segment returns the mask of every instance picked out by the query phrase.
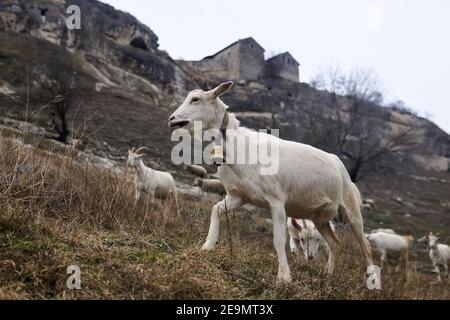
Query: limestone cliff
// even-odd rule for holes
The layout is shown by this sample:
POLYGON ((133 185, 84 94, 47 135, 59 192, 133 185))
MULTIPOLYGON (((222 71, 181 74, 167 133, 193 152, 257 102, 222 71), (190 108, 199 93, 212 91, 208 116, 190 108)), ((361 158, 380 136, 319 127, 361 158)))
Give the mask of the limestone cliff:
MULTIPOLYGON (((84 129, 95 133, 95 140, 106 141, 121 153, 132 144, 144 144, 152 147, 149 154, 164 161, 170 157, 169 129, 166 124, 167 116, 180 102, 186 91, 198 87, 207 88, 224 79, 205 75, 182 61, 175 61, 165 52, 158 49, 158 37, 146 26, 129 14, 95 0, 41 0, 37 1, 17 0, 1 0, 0 5, 0 94, 1 111, 19 117, 23 117, 23 106, 5 98, 5 94, 23 96, 31 73, 44 77, 60 72, 72 72, 92 87, 93 92, 87 92, 82 96, 74 118, 81 123, 91 114, 95 114, 91 123, 84 125, 84 129), (72 4, 79 5, 82 13, 82 30, 68 30, 65 24, 66 8, 72 4)), ((243 124, 256 128, 280 127, 281 136, 293 140, 304 141, 307 134, 307 128, 302 110, 313 110, 322 116, 323 121, 332 121, 331 116, 337 106, 337 100, 344 99, 327 92, 318 91, 306 84, 274 79, 238 81, 234 90, 224 99, 238 115, 243 124)), ((404 127, 414 127, 419 147, 412 153, 403 156, 428 169, 447 171, 450 163, 450 137, 430 121, 410 114, 404 114, 378 106, 367 106, 366 116, 373 118, 385 136, 404 127)))

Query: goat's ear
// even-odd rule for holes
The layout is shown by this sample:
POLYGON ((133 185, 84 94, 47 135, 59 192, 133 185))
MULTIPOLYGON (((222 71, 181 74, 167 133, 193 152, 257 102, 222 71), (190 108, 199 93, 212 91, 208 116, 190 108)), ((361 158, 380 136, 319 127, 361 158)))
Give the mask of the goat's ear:
POLYGON ((210 91, 213 97, 216 98, 221 96, 231 89, 233 85, 233 81, 229 81, 219 85, 219 86, 214 89, 210 91))

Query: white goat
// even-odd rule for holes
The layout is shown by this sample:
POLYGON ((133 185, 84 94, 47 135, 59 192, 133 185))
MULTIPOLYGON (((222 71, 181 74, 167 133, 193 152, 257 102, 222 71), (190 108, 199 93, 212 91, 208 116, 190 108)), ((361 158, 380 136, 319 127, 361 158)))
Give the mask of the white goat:
POLYGON ((237 145, 229 147, 230 135, 245 137, 260 150, 275 145, 279 153, 277 161, 278 169, 273 175, 263 175, 265 165, 260 161, 256 164, 245 163, 243 164, 225 163, 219 167, 219 174, 227 192, 225 199, 215 205, 212 210, 210 227, 207 239, 202 249, 211 250, 215 248, 219 235, 219 216, 227 210, 233 210, 247 203, 271 210, 273 223, 274 243, 278 259, 278 270, 277 281, 291 282, 285 246, 286 242, 286 216, 312 220, 330 247, 327 268, 328 273, 332 273, 335 265, 335 249, 339 242, 330 224, 330 220, 340 213, 346 215, 362 251, 367 265, 372 265, 370 246, 363 233, 363 221, 360 210, 361 199, 358 190, 351 180, 343 164, 337 156, 325 152, 308 145, 284 140, 270 135, 239 126, 239 122, 234 115, 227 111, 227 106, 218 98, 232 87, 233 82, 227 82, 210 91, 195 90, 190 92, 184 102, 169 118, 169 126, 173 128, 187 128, 192 136, 194 133, 194 122, 201 122, 203 130, 215 130, 226 129, 225 141, 229 141, 223 146, 224 153, 237 154, 246 150, 237 150, 237 145))
POLYGON ((442 280, 440 268, 441 266, 444 270, 444 277, 447 277, 450 283, 450 279, 448 269, 450 261, 450 247, 444 244, 438 243, 439 241, 438 234, 434 235, 431 231, 429 234, 418 240, 420 242, 427 241, 429 252, 429 256, 431 260, 433 265, 434 271, 438 276, 438 281, 441 282, 442 280))
POLYGON ((396 233, 393 229, 389 229, 379 228, 380 229, 375 229, 371 231, 371 234, 381 232, 392 234, 396 234, 396 233))
POLYGON ((384 263, 387 262, 387 253, 391 252, 400 254, 404 261, 405 272, 407 267, 409 256, 409 250, 411 249, 414 239, 412 236, 404 236, 396 234, 379 231, 366 235, 367 238, 371 244, 381 255, 380 259, 381 261, 381 267, 383 267, 384 263))
POLYGON ((142 191, 148 192, 151 203, 154 203, 156 197, 163 199, 173 196, 178 214, 179 216, 179 209, 177 196, 177 192, 174 179, 170 173, 152 169, 144 165, 142 158, 143 154, 138 153, 145 148, 140 148, 135 151, 134 148, 128 151, 127 165, 135 171, 134 179, 135 189, 135 199, 138 203, 142 191))
POLYGON ((206 179, 196 178, 194 182, 194 185, 199 186, 203 191, 213 193, 217 193, 223 195, 227 194, 224 186, 222 182, 218 179, 206 179))
POLYGON ((186 165, 186 167, 185 167, 187 171, 196 176, 202 178, 206 178, 208 177, 208 173, 206 169, 204 167, 197 165, 186 165))
MULTIPOLYGON (((290 237, 290 246, 291 252, 295 254, 299 254, 299 246, 302 250, 304 255, 305 260, 313 260, 318 254, 320 245, 324 245, 328 253, 329 247, 324 240, 320 233, 311 220, 305 219, 298 219, 288 218, 287 223, 288 230, 290 237)), ((331 222, 332 229, 334 230, 334 226, 331 222)))

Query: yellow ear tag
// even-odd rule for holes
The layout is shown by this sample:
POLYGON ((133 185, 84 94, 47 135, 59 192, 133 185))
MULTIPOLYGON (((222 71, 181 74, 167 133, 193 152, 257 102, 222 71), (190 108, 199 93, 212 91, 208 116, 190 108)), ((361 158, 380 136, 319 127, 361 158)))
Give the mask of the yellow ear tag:
POLYGON ((213 160, 213 163, 217 165, 219 165, 223 164, 224 161, 223 150, 222 146, 216 145, 212 147, 211 154, 211 160, 213 160))

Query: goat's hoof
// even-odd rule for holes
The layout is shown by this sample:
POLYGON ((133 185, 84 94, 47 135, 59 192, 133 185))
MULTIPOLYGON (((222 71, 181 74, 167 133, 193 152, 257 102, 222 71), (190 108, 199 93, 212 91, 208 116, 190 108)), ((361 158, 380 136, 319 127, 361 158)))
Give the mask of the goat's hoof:
POLYGON ((214 250, 216 246, 215 244, 206 242, 203 246, 202 245, 201 251, 210 251, 214 250))
POLYGON ((279 275, 277 276, 276 285, 278 286, 282 286, 288 284, 292 282, 291 276, 289 274, 285 275, 287 274, 283 275, 279 275))
POLYGON ((328 276, 332 276, 334 271, 334 269, 326 268, 325 272, 328 276))

